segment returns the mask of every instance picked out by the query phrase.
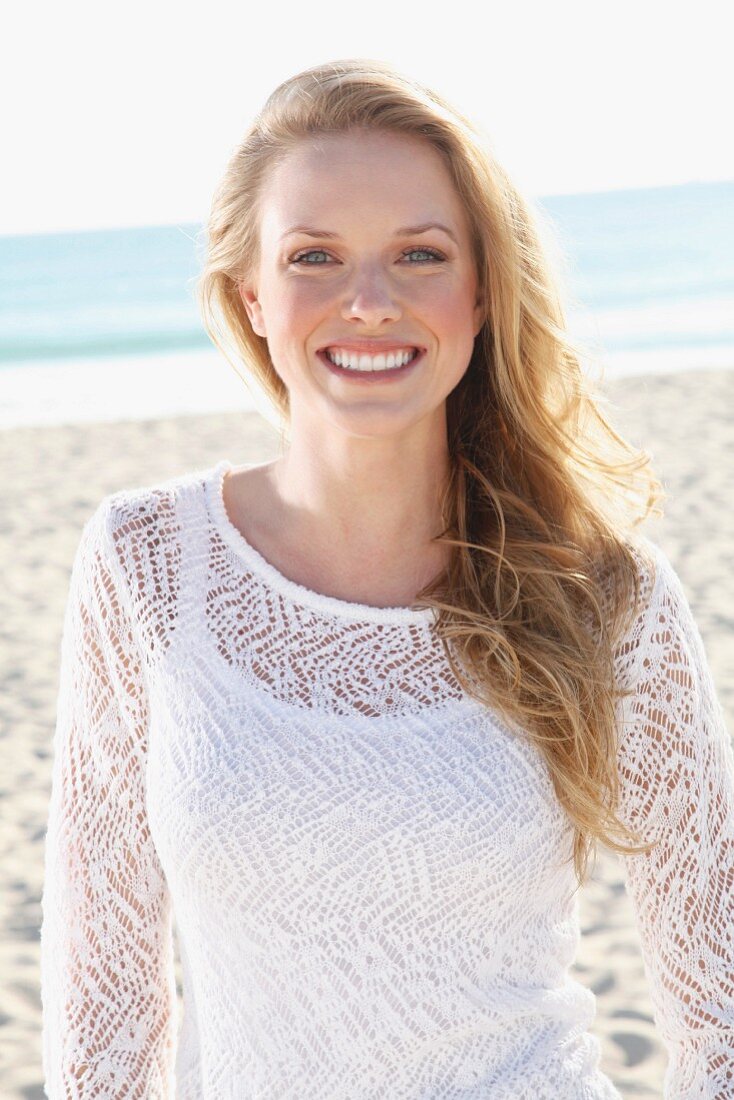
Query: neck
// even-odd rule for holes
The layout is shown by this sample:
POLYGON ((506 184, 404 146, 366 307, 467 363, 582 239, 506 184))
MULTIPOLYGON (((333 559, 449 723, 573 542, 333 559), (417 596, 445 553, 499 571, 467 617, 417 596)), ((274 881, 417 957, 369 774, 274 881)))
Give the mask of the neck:
POLYGON ((401 440, 396 437, 368 438, 342 436, 337 439, 325 438, 317 444, 296 434, 285 455, 270 467, 272 498, 279 513, 277 519, 281 530, 304 540, 321 555, 354 563, 376 577, 388 571, 413 570, 429 579, 444 565, 447 548, 430 541, 442 531, 441 496, 449 471, 448 449, 445 437, 435 435, 401 440))

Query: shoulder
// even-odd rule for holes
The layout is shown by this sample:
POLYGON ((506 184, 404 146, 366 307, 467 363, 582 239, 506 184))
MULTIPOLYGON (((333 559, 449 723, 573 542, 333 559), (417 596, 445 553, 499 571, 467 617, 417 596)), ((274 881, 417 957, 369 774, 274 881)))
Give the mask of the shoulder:
POLYGON ((639 587, 637 602, 627 627, 615 650, 617 668, 623 682, 630 686, 651 675, 654 669, 669 669, 674 665, 689 664, 702 665, 705 661, 703 641, 682 580, 670 556, 661 546, 645 536, 639 535, 627 543, 636 563, 639 587))
POLYGON ((672 587, 679 587, 681 583, 675 568, 667 552, 656 542, 644 534, 636 533, 626 535, 623 543, 631 559, 636 582, 636 609, 644 614, 664 591, 672 587))
MULTIPOLYGON (((75 568, 105 572, 107 583, 113 583, 127 594, 126 602, 135 610, 136 618, 151 626, 164 614, 170 618, 178 600, 180 563, 185 540, 196 538, 198 532, 206 528, 205 490, 207 479, 213 471, 212 467, 198 469, 163 480, 118 490, 103 496, 85 523, 76 557, 75 568)), ((164 624, 157 622, 158 635, 165 631, 164 624)))
POLYGON ((646 536, 638 535, 633 542, 629 540, 628 545, 636 562, 640 586, 640 607, 650 617, 662 605, 673 603, 684 603, 688 610, 688 602, 683 583, 677 569, 668 553, 658 544, 646 536))
POLYGON ((163 480, 114 491, 101 498, 84 526, 84 533, 90 532, 102 539, 122 558, 145 547, 150 551, 168 540, 179 530, 188 504, 194 512, 196 504, 202 502, 206 480, 212 472, 211 468, 201 468, 163 480))

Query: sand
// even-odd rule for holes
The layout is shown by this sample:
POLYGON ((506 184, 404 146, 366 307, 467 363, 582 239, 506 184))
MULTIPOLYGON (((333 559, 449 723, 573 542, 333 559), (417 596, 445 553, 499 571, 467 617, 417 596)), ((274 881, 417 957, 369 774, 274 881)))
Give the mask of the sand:
MULTIPOLYGON (((50 785, 61 626, 71 564, 83 523, 105 493, 140 486, 228 458, 235 463, 266 460, 279 454, 279 437, 255 412, 71 426, 23 427, 0 432, 0 533, 4 583, 0 591, 1 694, 0 699, 0 792, 2 861, 0 875, 0 1094, 8 1100, 43 1097, 40 1042, 39 933, 44 841, 50 785)), ((734 733, 734 588, 734 512, 731 507, 734 466, 734 371, 695 371, 620 379, 607 385, 615 423, 624 435, 651 452, 668 493, 666 518, 646 529, 670 557, 683 582, 701 631, 730 730, 734 733)), ((601 850, 592 879, 581 894, 582 943, 572 974, 597 994, 596 1032, 602 1044, 602 1065, 624 1097, 661 1097, 666 1055, 654 1023, 631 904, 626 896, 619 857, 601 850)))

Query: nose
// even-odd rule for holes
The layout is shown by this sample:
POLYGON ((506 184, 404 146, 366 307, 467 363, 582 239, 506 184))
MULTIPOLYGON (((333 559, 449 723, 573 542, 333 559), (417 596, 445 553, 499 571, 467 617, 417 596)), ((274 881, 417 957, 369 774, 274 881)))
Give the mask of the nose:
POLYGON ((356 270, 345 296, 341 315, 347 320, 359 320, 371 327, 378 327, 382 322, 398 320, 402 314, 402 310, 386 275, 382 269, 376 265, 369 266, 365 265, 356 270))

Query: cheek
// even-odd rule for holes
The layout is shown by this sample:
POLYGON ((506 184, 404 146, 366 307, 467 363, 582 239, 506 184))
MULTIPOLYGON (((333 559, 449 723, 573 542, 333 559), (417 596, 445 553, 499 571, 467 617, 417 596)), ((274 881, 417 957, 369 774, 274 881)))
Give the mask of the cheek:
POLYGON ((335 290, 327 285, 325 280, 307 277, 280 288, 273 304, 275 309, 283 316, 288 318, 295 322, 316 313, 325 307, 333 304, 335 297, 335 290))
POLYGON ((283 382, 289 387, 297 387, 302 372, 301 361, 304 347, 313 333, 322 323, 327 312, 324 292, 314 285, 316 280, 303 280, 297 284, 281 285, 270 289, 266 307, 268 322, 268 346, 273 366, 283 382))
POLYGON ((272 326, 282 330, 289 326, 295 326, 305 317, 319 309, 325 303, 333 300, 333 291, 324 285, 325 281, 306 276, 299 278, 277 278, 271 279, 261 285, 261 300, 272 326))
POLYGON ((436 331, 437 335, 442 334, 445 339, 454 336, 458 339, 464 338, 467 327, 471 328, 473 324, 473 311, 475 298, 473 287, 467 284, 448 287, 428 286, 421 295, 421 311, 425 313, 427 322, 436 331))

